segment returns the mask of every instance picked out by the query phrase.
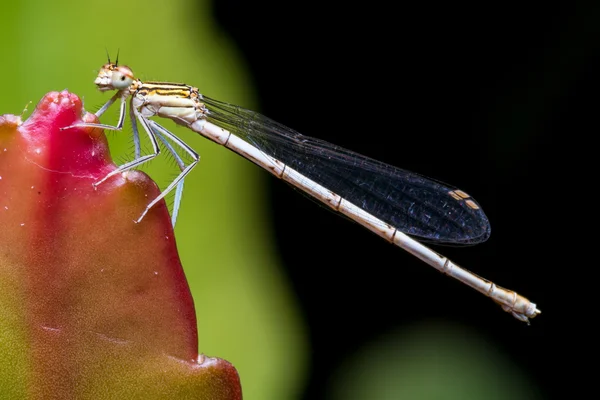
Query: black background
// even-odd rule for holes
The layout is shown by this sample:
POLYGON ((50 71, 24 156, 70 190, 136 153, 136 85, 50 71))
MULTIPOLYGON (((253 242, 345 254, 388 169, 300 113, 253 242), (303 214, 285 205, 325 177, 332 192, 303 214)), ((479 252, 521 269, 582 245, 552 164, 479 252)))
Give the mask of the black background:
POLYGON ((576 211, 584 208, 586 189, 577 185, 572 166, 582 159, 579 147, 597 134, 598 61, 600 54, 600 5, 567 2, 561 6, 520 2, 455 3, 321 2, 310 0, 299 2, 216 0, 214 10, 219 23, 236 41, 247 60, 256 81, 262 113, 305 134, 327 140, 379 160, 447 182, 468 192, 482 205, 493 226, 490 241, 473 247, 435 247, 454 261, 537 302, 543 313, 528 326, 516 320, 481 295, 438 273, 406 253, 310 201, 275 179, 269 179, 279 249, 310 328, 311 361, 309 381, 303 399, 323 399, 328 378, 345 356, 385 330, 424 319, 447 319, 471 326, 491 337, 534 380, 541 398, 565 398, 559 389, 569 387, 570 398, 587 384, 573 378, 579 364, 566 358, 578 354, 576 338, 586 327, 575 318, 577 305, 571 296, 582 287, 569 284, 564 272, 585 272, 585 265, 568 261, 565 237, 580 236, 573 224, 586 219, 576 211))

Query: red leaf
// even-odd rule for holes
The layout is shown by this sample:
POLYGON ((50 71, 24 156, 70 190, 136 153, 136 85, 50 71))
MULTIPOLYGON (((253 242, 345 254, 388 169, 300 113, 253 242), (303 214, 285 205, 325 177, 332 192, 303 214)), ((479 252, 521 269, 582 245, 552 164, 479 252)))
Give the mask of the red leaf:
POLYGON ((193 398, 241 399, 241 390, 236 370, 224 360, 198 358, 196 320, 193 302, 178 255, 167 209, 164 202, 157 204, 138 225, 134 221, 160 190, 145 174, 135 171, 118 174, 95 188, 91 185, 114 169, 103 130, 92 128, 59 129, 78 122, 98 122, 93 114, 82 115, 81 101, 76 95, 63 91, 50 93, 43 98, 29 119, 23 123, 15 116, 0 117, 0 286, 6 288, 0 295, 0 325, 22 359, 16 361, 25 371, 16 377, 27 393, 45 398, 52 392, 61 398, 101 398, 97 390, 128 399, 132 393, 149 398, 170 398, 174 395, 193 394, 193 398))

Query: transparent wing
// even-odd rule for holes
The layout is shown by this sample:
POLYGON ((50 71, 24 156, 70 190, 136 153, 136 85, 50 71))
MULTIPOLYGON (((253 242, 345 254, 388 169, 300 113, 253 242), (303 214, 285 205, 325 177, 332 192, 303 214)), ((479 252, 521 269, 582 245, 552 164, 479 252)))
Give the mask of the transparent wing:
POLYGON ((208 120, 228 130, 272 157, 280 161, 369 213, 409 235, 432 242, 451 244, 473 244, 486 241, 490 234, 490 225, 486 216, 475 200, 456 188, 437 181, 372 159, 330 143, 303 135, 258 113, 203 96, 203 100, 209 112, 208 120))

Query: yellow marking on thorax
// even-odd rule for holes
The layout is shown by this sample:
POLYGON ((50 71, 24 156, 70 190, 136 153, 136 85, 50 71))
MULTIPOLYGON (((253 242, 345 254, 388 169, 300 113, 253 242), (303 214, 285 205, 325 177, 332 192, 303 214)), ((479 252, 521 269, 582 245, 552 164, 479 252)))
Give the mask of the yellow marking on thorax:
POLYGON ((144 96, 176 97, 181 98, 192 98, 193 87, 183 84, 172 83, 150 82, 145 82, 137 89, 137 94, 144 96))
POLYGON ((161 107, 192 108, 199 110, 203 109, 204 104, 200 102, 201 95, 199 93, 197 88, 181 83, 157 82, 141 82, 136 91, 135 97, 143 101, 143 104, 152 104, 161 107))

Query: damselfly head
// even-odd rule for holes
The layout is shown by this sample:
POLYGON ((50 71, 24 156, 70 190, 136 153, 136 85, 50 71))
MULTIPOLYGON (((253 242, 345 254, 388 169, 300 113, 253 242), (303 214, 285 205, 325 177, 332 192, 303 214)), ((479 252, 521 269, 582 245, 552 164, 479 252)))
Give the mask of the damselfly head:
POLYGON ((94 82, 100 91, 119 90, 128 88, 135 80, 132 70, 126 66, 118 66, 116 63, 108 62, 101 68, 94 82))

